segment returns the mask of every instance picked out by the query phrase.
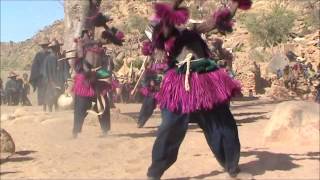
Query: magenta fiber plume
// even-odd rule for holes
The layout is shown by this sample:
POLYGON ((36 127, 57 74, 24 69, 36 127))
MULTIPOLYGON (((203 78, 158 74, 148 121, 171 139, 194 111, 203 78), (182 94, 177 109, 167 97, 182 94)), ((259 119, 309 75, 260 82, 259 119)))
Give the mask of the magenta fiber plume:
POLYGON ((238 8, 243 10, 247 10, 251 8, 252 4, 252 0, 233 0, 231 1, 238 2, 239 5, 238 8))

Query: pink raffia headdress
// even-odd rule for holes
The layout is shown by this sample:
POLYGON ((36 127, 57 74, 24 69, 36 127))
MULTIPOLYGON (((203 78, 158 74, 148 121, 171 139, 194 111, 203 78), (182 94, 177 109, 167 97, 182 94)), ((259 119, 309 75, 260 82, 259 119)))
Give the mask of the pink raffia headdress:
MULTIPOLYGON (((155 14, 149 19, 152 26, 155 26, 160 24, 163 25, 165 24, 171 26, 179 26, 187 23, 189 18, 189 12, 187 8, 183 7, 179 7, 183 0, 175 0, 173 4, 167 3, 156 3, 154 6, 155 14)), ((152 54, 157 43, 158 38, 154 38, 155 42, 147 41, 143 43, 142 48, 141 50, 143 54, 147 56, 152 54)), ((169 41, 171 42, 166 44, 168 48, 172 46, 173 46, 174 42, 175 41, 169 41)), ((158 34, 155 36, 159 36, 159 32, 158 34)))
POLYGON ((246 10, 250 9, 252 5, 252 0, 233 0, 231 1, 238 2, 239 5, 238 6, 239 9, 246 10))
POLYGON ((125 36, 123 32, 118 30, 115 35, 115 36, 118 40, 123 41, 125 36))
POLYGON ((233 24, 233 22, 231 12, 229 9, 230 8, 223 7, 225 8, 221 8, 215 11, 213 15, 213 19, 219 32, 232 32, 233 24))
MULTIPOLYGON (((219 32, 223 33, 226 32, 232 32, 234 23, 233 16, 232 12, 231 12, 230 8, 226 7, 224 7, 217 9, 213 14, 213 19, 219 32)), ((237 9, 238 8, 242 10, 247 10, 251 8, 252 4, 252 0, 232 0, 233 3, 238 3, 237 9)))
POLYGON ((187 8, 182 7, 178 7, 176 8, 172 5, 168 3, 157 3, 154 5, 155 13, 155 19, 160 19, 160 20, 170 24, 173 25, 181 25, 187 23, 189 18, 189 12, 187 8))
POLYGON ((149 41, 144 41, 142 47, 142 49, 141 50, 143 55, 148 56, 152 55, 152 54, 154 50, 154 49, 151 42, 149 41))

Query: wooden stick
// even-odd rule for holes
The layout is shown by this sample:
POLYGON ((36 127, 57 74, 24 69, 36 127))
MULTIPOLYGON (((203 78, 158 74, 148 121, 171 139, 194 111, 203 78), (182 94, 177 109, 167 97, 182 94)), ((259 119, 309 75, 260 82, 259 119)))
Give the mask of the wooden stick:
POLYGON ((71 56, 73 57, 66 57, 58 59, 57 61, 69 60, 70 59, 76 58, 76 56, 71 56))
POLYGON ((94 68, 91 70, 95 72, 102 68, 102 66, 100 66, 98 67, 94 68))
POLYGON ((77 50, 74 49, 72 50, 65 51, 65 53, 75 52, 77 50))
POLYGON ((111 78, 106 78, 102 79, 98 79, 98 81, 104 82, 111 83, 111 78))
POLYGON ((142 65, 138 73, 139 74, 141 74, 144 69, 145 69, 145 65, 148 57, 147 56, 144 60, 142 65))
POLYGON ((191 52, 190 54, 187 55, 185 60, 186 62, 187 68, 185 76, 185 80, 184 85, 185 85, 185 89, 187 92, 190 91, 189 77, 190 73, 190 67, 192 56, 191 52))
MULTIPOLYGON (((145 69, 144 66, 143 67, 143 69, 138 80, 135 85, 134 89, 132 90, 130 94, 133 95, 135 94, 137 88, 141 81, 143 76, 144 76, 145 71, 146 67, 145 69)), ((144 61, 143 65, 144 65, 145 65, 146 62, 149 58, 149 56, 147 56, 144 61)))

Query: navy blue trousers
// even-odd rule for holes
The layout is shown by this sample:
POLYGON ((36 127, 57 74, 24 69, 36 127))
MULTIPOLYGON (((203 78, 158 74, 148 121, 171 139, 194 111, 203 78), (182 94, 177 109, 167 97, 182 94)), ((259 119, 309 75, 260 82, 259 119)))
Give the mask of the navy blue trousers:
POLYGON ((137 121, 139 127, 143 127, 148 120, 152 115, 156 106, 156 101, 154 97, 150 96, 145 96, 143 101, 139 115, 138 123, 137 121))
MULTIPOLYGON (((213 110, 207 111, 203 111, 187 114, 173 113, 166 109, 162 109, 162 122, 158 130, 158 134, 153 147, 152 154, 152 163, 148 170, 147 176, 151 177, 160 178, 163 174, 177 159, 179 148, 185 136, 190 120, 197 122, 203 131, 208 144, 219 163, 229 174, 235 174, 238 170, 238 165, 240 154, 240 145, 236 123, 231 113, 228 105, 224 104, 214 108, 213 110)), ((192 168, 192 164, 190 164, 190 168, 192 168)))
MULTIPOLYGON (((96 98, 88 97, 84 97, 75 95, 74 112, 74 119, 73 134, 76 134, 81 132, 85 117, 86 117, 88 113, 87 112, 92 106, 92 102, 96 102, 96 98)), ((106 95, 103 99, 106 105, 104 113, 98 117, 101 129, 105 133, 109 131, 111 126, 110 119, 110 110, 109 101, 107 96, 106 95)))

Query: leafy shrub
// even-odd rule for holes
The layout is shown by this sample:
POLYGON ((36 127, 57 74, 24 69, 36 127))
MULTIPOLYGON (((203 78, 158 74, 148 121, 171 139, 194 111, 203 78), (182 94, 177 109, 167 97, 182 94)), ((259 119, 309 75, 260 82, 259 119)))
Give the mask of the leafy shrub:
POLYGON ((313 28, 314 29, 319 29, 320 27, 320 3, 316 1, 309 1, 308 4, 307 11, 305 19, 307 26, 309 26, 313 28))
POLYGON ((272 59, 272 55, 269 53, 263 50, 260 51, 256 49, 254 49, 250 51, 249 55, 249 59, 250 59, 257 62, 268 62, 272 59))
POLYGON ((193 19, 198 19, 202 18, 203 15, 202 14, 199 10, 198 7, 194 6, 192 6, 189 8, 191 16, 193 19))
POLYGON ((127 32, 132 32, 134 30, 138 30, 142 35, 144 32, 144 31, 148 24, 148 22, 147 18, 142 17, 137 15, 132 15, 134 16, 130 16, 126 27, 125 28, 127 32))
POLYGON ((216 8, 217 6, 217 2, 213 1, 209 1, 207 2, 201 6, 199 6, 201 5, 196 3, 191 5, 189 8, 191 16, 194 19, 202 19, 206 18, 206 17, 211 15, 216 8))
POLYGON ((124 61, 122 58, 121 60, 117 60, 115 63, 114 71, 116 71, 116 72, 123 66, 124 62, 124 61))
POLYGON ((135 59, 137 60, 132 61, 134 69, 135 68, 140 69, 143 63, 143 62, 144 61, 139 58, 135 59))
POLYGON ((252 40, 258 44, 264 47, 271 47, 283 42, 287 41, 287 39, 294 24, 294 13, 290 11, 282 4, 278 2, 271 6, 272 11, 268 13, 256 14, 252 14, 246 17, 245 22, 244 22, 248 30, 252 36, 252 40))

